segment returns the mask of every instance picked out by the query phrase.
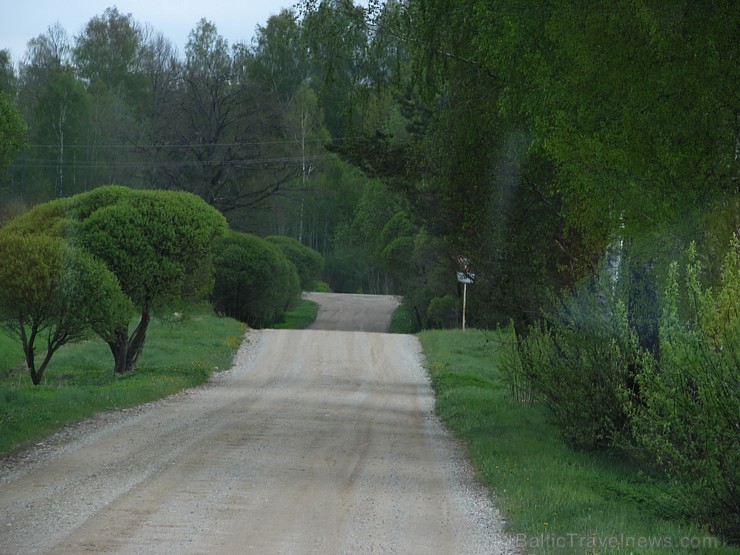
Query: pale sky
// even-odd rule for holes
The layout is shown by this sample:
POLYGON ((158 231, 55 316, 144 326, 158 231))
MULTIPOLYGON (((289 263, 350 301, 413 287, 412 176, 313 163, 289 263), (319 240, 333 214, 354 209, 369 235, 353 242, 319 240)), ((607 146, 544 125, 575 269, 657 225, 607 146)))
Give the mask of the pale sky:
POLYGON ((215 24, 219 32, 231 45, 238 42, 250 43, 257 25, 264 25, 270 16, 279 13, 281 9, 293 7, 297 0, 0 0, 0 50, 9 49, 16 65, 25 54, 27 41, 45 33, 57 21, 65 29, 71 40, 80 33, 91 18, 102 15, 106 8, 116 6, 121 14, 131 14, 135 20, 142 24, 149 24, 173 43, 183 55, 188 36, 200 19, 204 17, 215 24))

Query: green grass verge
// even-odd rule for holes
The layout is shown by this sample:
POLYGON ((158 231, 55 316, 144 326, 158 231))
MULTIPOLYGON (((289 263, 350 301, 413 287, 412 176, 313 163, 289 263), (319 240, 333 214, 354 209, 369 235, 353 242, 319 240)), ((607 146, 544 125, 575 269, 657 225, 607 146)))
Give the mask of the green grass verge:
POLYGON ((427 331, 419 335, 436 395, 436 411, 451 432, 462 440, 482 482, 489 488, 496 504, 503 512, 508 528, 522 552, 537 554, 585 553, 590 554, 621 553, 659 554, 672 553, 711 554, 740 553, 740 549, 726 546, 700 526, 685 520, 678 502, 672 497, 670 483, 644 474, 619 452, 589 453, 572 451, 562 443, 543 406, 515 403, 501 380, 498 368, 498 352, 504 336, 497 332, 463 331, 427 331))
POLYGON ((275 329, 289 329, 294 330, 306 328, 315 321, 318 313, 319 305, 312 301, 301 299, 298 303, 284 314, 283 322, 275 325, 275 329))
POLYGON ((102 411, 132 406, 164 397, 205 382, 214 371, 229 368, 246 328, 232 319, 218 317, 204 308, 175 318, 153 320, 148 331, 145 348, 136 371, 121 377, 114 376, 112 370, 113 359, 107 346, 100 339, 64 346, 56 353, 43 377, 41 386, 33 386, 27 371, 23 369, 21 345, 0 334, 0 346, 3 354, 0 358, 0 457, 35 442, 67 424, 81 420, 102 411))
POLYGON ((389 332, 391 333, 404 334, 412 334, 419 331, 415 324, 411 313, 407 305, 402 303, 392 314, 389 332))
POLYGON ((10 376, 23 368, 24 364, 23 352, 20 343, 7 335, 4 330, 0 329, 0 380, 10 376))

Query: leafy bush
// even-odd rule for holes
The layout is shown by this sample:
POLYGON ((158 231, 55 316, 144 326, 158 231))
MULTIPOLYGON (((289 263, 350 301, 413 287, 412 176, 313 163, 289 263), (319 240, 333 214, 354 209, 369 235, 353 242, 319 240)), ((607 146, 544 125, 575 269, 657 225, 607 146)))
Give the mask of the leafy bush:
POLYGON ((332 292, 331 288, 328 283, 320 280, 312 280, 307 286, 306 290, 310 292, 325 293, 330 293, 332 292))
POLYGON ((435 297, 430 301, 426 311, 427 321, 428 325, 433 328, 453 328, 457 326, 458 318, 458 302, 452 295, 446 295, 441 297, 435 297))
POLYGON ((509 325, 505 332, 501 330, 502 335, 508 339, 503 341, 501 350, 499 355, 501 360, 500 371, 502 381, 508 386, 512 397, 516 401, 522 403, 533 403, 535 399, 533 387, 524 371, 524 369, 516 340, 513 321, 509 325))
POLYGON ((740 376, 738 372, 740 348, 740 268, 738 261, 740 242, 736 236, 724 261, 723 279, 717 292, 701 287, 701 267, 694 249, 690 249, 683 287, 680 283, 678 265, 673 263, 669 277, 660 329, 660 356, 637 376, 637 394, 628 395, 634 438, 641 456, 650 458, 664 468, 681 486, 688 509, 735 542, 740 540, 740 410, 740 376))
POLYGON ((215 268, 215 285, 212 297, 215 310, 219 313, 239 320, 255 327, 269 326, 280 320, 284 312, 299 296, 301 291, 299 279, 295 266, 290 262, 278 247, 265 240, 255 236, 231 231, 216 244, 214 260, 215 268))
POLYGON ((266 240, 279 247, 288 260, 293 263, 297 270, 300 281, 301 289, 308 290, 312 281, 318 278, 322 271, 324 266, 324 260, 320 253, 302 244, 297 240, 293 238, 284 236, 269 236, 266 240))
POLYGON ((518 341, 519 360, 504 357, 505 373, 515 377, 522 374, 531 386, 535 396, 551 410, 564 439, 572 447, 589 449, 609 446, 627 427, 627 416, 621 396, 637 363, 638 346, 634 332, 629 327, 625 305, 616 298, 606 275, 593 281, 587 289, 567 300, 560 313, 554 314, 530 328, 528 335, 518 341))

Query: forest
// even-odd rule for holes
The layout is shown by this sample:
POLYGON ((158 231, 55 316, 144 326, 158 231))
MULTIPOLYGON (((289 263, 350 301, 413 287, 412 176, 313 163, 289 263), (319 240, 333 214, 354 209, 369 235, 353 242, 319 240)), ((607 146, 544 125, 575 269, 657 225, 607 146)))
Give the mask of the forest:
POLYGON ((607 4, 568 0, 371 0, 367 8, 346 0, 305 0, 260 25, 250 44, 229 44, 206 18, 191 31, 184 53, 146 23, 113 7, 91 18, 78 37, 56 25, 31 40, 22 61, 14 66, 7 51, 0 52, 0 226, 40 204, 110 185, 192 193, 223 214, 232 230, 263 236, 288 236, 324 255, 323 281, 334 291, 402 295, 411 331, 460 325, 462 291, 456 277, 459 256, 469 258, 476 282, 467 288, 467 325, 483 328, 511 327, 516 341, 507 371, 514 396, 550 405, 567 443, 584 450, 619 445, 686 483, 702 519, 730 537, 740 529, 739 428, 740 288, 740 86, 740 13, 732 0, 616 0, 607 4))

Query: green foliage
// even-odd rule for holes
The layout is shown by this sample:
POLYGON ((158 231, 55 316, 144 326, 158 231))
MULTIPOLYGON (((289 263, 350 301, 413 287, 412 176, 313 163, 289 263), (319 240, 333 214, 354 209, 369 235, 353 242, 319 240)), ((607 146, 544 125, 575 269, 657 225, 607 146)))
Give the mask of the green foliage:
POLYGON ((415 325, 415 320, 409 310, 409 308, 404 299, 398 307, 394 311, 391 317, 391 321, 389 329, 389 333, 408 334, 412 334, 421 330, 415 325))
MULTIPOLYGON (((686 512, 735 543, 740 513, 738 428, 740 420, 737 362, 740 349, 740 269, 738 262, 740 243, 735 237, 724 262, 721 281, 716 291, 702 286, 702 269, 694 248, 690 249, 683 283, 679 278, 678 264, 671 265, 659 318, 659 344, 642 344, 639 340, 645 309, 638 303, 634 308, 639 318, 629 318, 624 303, 619 301, 619 284, 608 277, 568 300, 562 311, 531 327, 527 336, 518 336, 517 348, 507 347, 503 361, 503 378, 518 400, 529 400, 532 394, 549 408, 567 444, 581 448, 626 446, 636 458, 656 469, 666 471, 676 484, 686 512)), ((629 288, 642 287, 631 278, 629 288)))
POLYGON ((141 74, 133 71, 138 62, 137 58, 142 55, 143 31, 132 19, 130 15, 121 14, 115 6, 105 10, 102 16, 96 16, 89 20, 83 31, 77 39, 73 54, 75 64, 79 74, 90 81, 91 87, 97 92, 101 89, 107 89, 121 93, 133 94, 137 81, 141 81, 141 74))
POLYGON ((312 280, 309 284, 306 290, 310 292, 328 293, 332 292, 331 288, 328 283, 318 280, 312 280))
POLYGON ((26 143, 26 136, 27 126, 20 113, 11 102, 6 93, 0 90, 0 171, 5 171, 12 161, 16 153, 22 149, 26 143))
POLYGON ((638 392, 628 396, 635 442, 639 450, 638 456, 651 460, 667 470, 680 486, 688 510, 704 520, 718 532, 737 542, 740 528, 740 420, 738 360, 740 355, 740 242, 736 235, 724 260, 723 279, 717 292, 706 288, 701 283, 701 267, 695 249, 691 249, 682 284, 677 266, 674 262, 669 276, 660 328, 660 355, 656 360, 648 359, 637 378, 638 392))
POLYGON ((457 327, 459 304, 456 298, 449 295, 441 297, 436 297, 431 300, 426 311, 427 320, 429 327, 436 328, 450 328, 457 327))
POLYGON ((84 218, 70 232, 70 239, 103 259, 120 279, 123 289, 142 311, 150 310, 181 295, 197 298, 207 295, 212 286, 210 249, 213 240, 225 231, 226 223, 222 215, 193 194, 158 191, 137 191, 126 188, 97 188, 75 199, 72 210, 84 218))
POLYGON ((308 0, 303 2, 304 16, 303 23, 305 44, 310 55, 308 63, 313 70, 311 79, 320 84, 319 96, 326 119, 327 128, 333 137, 343 137, 361 128, 369 112, 365 109, 372 93, 365 87, 353 86, 367 76, 368 66, 367 61, 368 31, 364 8, 351 2, 318 2, 308 0))
POLYGON ((41 202, 84 190, 80 186, 82 180, 77 180, 75 158, 77 149, 69 146, 78 143, 85 144, 89 121, 90 102, 83 83, 77 79, 72 68, 66 65, 53 62, 42 70, 45 74, 41 82, 27 83, 20 96, 24 102, 28 102, 29 141, 34 145, 18 159, 25 169, 22 181, 29 182, 29 188, 36 191, 34 202, 41 202), (41 164, 33 162, 40 159, 45 162, 41 164))
MULTIPOLYGON (((343 293, 364 293, 368 274, 367 267, 367 261, 364 257, 362 249, 344 243, 326 256, 323 276, 332 291, 343 293)), ((346 228, 339 227, 337 235, 342 235, 341 231, 346 228)))
POLYGON ((301 291, 298 275, 295 267, 278 247, 265 240, 255 236, 231 231, 215 245, 214 263, 215 267, 215 285, 212 296, 213 303, 217 312, 257 327, 269 326, 279 321, 286 309, 296 301, 301 291))
POLYGON ((531 327, 527 336, 518 338, 519 361, 510 356, 506 358, 510 387, 520 382, 523 375, 537 397, 550 409, 565 441, 573 447, 591 449, 611 445, 627 427, 627 417, 620 393, 628 386, 639 355, 635 334, 628 325, 626 308, 618 299, 608 276, 602 276, 602 280, 595 280, 586 288, 565 301, 560 312, 547 316, 545 320, 531 327))
MULTIPOLYGON (((454 12, 460 27, 437 52, 451 52, 450 42, 459 48, 454 52, 469 59, 468 67, 479 64, 499 81, 497 104, 508 120, 531 133, 532 141, 559 170, 543 189, 555 192, 564 205, 563 213, 587 244, 596 245, 612 230, 636 237, 664 221, 681 222, 690 206, 707 206, 716 198, 736 194, 737 160, 733 161, 734 107, 738 105, 736 49, 737 11, 731 1, 696 1, 682 8, 675 4, 650 4, 619 0, 586 13, 581 2, 571 1, 532 5, 515 0, 500 2, 473 1, 476 18, 464 18, 470 8, 454 12)), ((445 3, 433 1, 427 9, 430 23, 418 32, 429 32, 445 3)), ((426 7, 426 2, 411 2, 412 8, 426 7)), ((455 65, 450 59, 439 64, 455 65)))
POLYGON ((271 236, 266 238, 267 241, 279 247, 288 260, 293 263, 297 270, 301 286, 303 290, 307 290, 312 281, 318 278, 323 270, 324 260, 320 253, 303 245, 295 239, 285 236, 271 236))
POLYGON ((500 328, 499 332, 505 339, 502 343, 502 348, 500 354, 501 363, 500 366, 501 378, 504 383, 509 387, 511 396, 516 402, 523 403, 534 403, 536 398, 533 386, 526 373, 519 351, 519 345, 516 340, 516 335, 512 321, 509 326, 500 328))
POLYGON ((126 372, 134 368, 143 348, 148 323, 154 310, 162 309, 176 298, 204 298, 213 287, 212 242, 226 230, 226 219, 194 194, 179 192, 135 190, 117 186, 107 186, 85 193, 39 205, 10 223, 7 230, 25 234, 39 233, 63 238, 73 245, 84 249, 103 261, 116 277, 122 290, 142 315, 139 323, 129 336, 128 324, 113 329, 101 327, 97 330, 110 346, 115 359, 115 372, 126 372))
POLYGON ((536 555, 559 555, 563 553, 639 553, 643 555, 660 555, 668 552, 688 555, 698 552, 715 555, 738 553, 698 524, 689 522, 678 500, 680 488, 665 480, 647 475, 622 452, 612 449, 605 451, 573 451, 563 444, 546 408, 538 404, 523 404, 511 399, 500 374, 502 349, 513 339, 509 331, 492 332, 471 329, 464 331, 424 331, 420 337, 435 393, 435 411, 454 435, 460 438, 480 480, 488 487, 506 521, 506 531, 511 534, 521 552, 536 555), (683 537, 695 542, 682 544, 683 537))
POLYGON ((94 332, 104 334, 129 322, 133 307, 121 290, 117 279, 104 263, 84 250, 66 245, 61 239, 39 235, 20 235, 4 232, 0 236, 0 257, 4 261, 0 271, 0 324, 18 338, 22 344, 27 366, 34 384, 38 385, 53 354, 64 344, 87 338, 94 332), (45 357, 38 367, 35 359, 36 343, 44 337, 45 357))
POLYGON ((268 85, 270 90, 281 98, 288 99, 304 83, 309 69, 306 58, 307 52, 304 46, 301 27, 294 12, 287 10, 281 10, 279 14, 271 16, 265 25, 257 28, 253 49, 253 55, 250 66, 250 70, 255 79, 268 85))
POLYGON ((58 199, 34 206, 32 210, 26 211, 6 224, 5 229, 16 234, 25 235, 43 234, 48 236, 57 237, 64 237, 66 232, 65 227, 70 222, 67 219, 67 213, 70 205, 67 199, 58 199))

